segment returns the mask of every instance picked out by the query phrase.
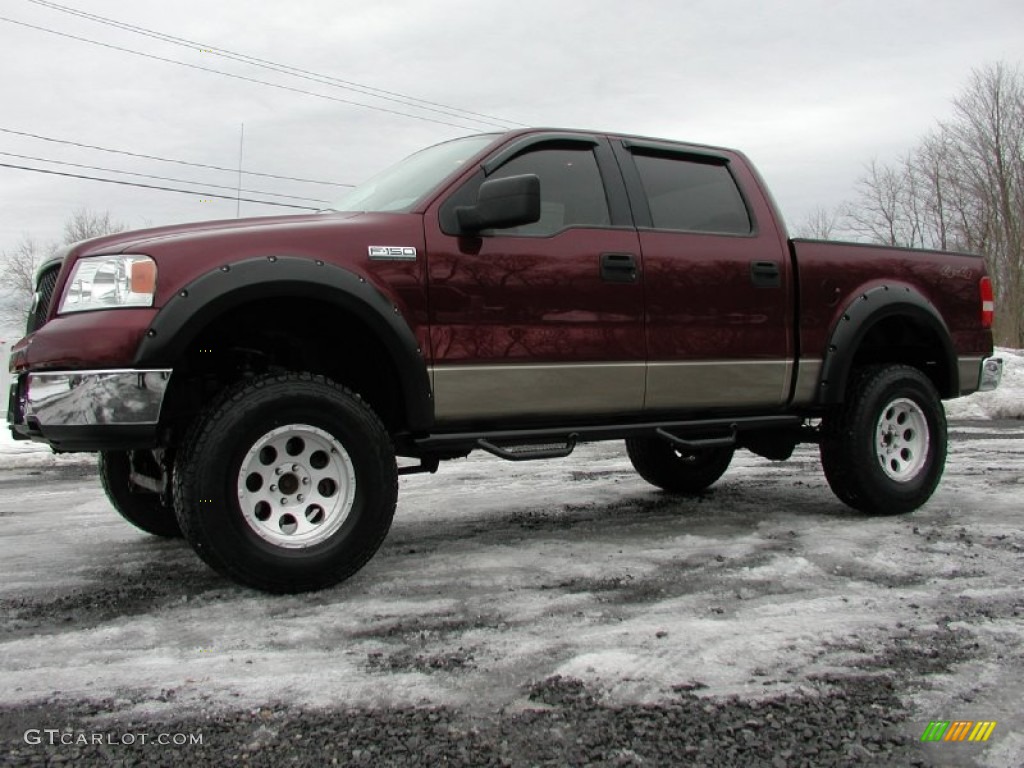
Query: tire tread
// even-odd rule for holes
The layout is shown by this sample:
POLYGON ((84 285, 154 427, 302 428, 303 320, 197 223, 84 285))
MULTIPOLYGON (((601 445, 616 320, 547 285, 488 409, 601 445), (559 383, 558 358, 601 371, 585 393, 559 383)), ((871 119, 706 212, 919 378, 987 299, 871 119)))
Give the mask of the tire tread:
POLYGON ((820 453, 823 471, 834 494, 847 505, 864 513, 879 515, 907 513, 921 506, 930 498, 941 476, 946 454, 946 422, 940 399, 931 381, 917 368, 907 365, 872 365, 855 371, 847 389, 846 399, 822 420, 820 453), (918 403, 935 422, 930 428, 934 448, 933 465, 925 468, 923 482, 908 490, 894 488, 874 462, 866 461, 862 450, 865 437, 873 432, 877 415, 870 406, 883 398, 883 392, 902 381, 923 389, 924 401, 918 403))
POLYGON ((183 437, 174 475, 174 497, 178 521, 185 538, 205 562, 220 573, 234 580, 265 591, 279 593, 296 593, 316 590, 338 583, 360 570, 374 555, 386 538, 397 501, 397 472, 391 440, 382 422, 357 393, 321 375, 304 372, 282 372, 245 380, 223 391, 193 421, 183 437), (275 385, 288 385, 290 394, 301 394, 303 389, 329 388, 336 397, 353 405, 352 414, 362 423, 363 431, 372 438, 366 442, 374 453, 373 466, 379 471, 376 479, 382 492, 382 506, 386 520, 375 528, 375 536, 362 545, 357 556, 346 560, 328 573, 319 572, 303 580, 295 579, 285 583, 241 566, 220 556, 207 545, 198 524, 199 516, 188 508, 189 489, 196 486, 201 468, 193 457, 206 451, 211 440, 215 438, 221 421, 227 413, 251 402, 253 395, 275 385))

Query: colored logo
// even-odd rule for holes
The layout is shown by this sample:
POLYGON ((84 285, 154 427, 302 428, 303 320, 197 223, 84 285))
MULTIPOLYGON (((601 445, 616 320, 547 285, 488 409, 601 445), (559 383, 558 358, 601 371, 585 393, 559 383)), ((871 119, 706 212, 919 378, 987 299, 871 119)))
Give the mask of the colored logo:
POLYGON ((974 742, 984 742, 988 740, 997 725, 997 721, 931 721, 922 734, 921 741, 928 742, 961 742, 965 741, 974 742))

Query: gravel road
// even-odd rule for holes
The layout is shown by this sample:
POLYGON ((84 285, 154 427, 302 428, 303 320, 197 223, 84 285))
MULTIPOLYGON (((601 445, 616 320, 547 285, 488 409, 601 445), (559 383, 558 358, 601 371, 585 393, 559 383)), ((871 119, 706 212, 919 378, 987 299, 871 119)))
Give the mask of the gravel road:
POLYGON ((645 486, 630 469, 619 444, 585 446, 567 461, 512 465, 477 456, 444 467, 436 477, 405 477, 395 527, 377 558, 350 582, 315 595, 274 597, 243 590, 211 574, 182 543, 155 540, 131 529, 105 503, 88 460, 0 469, 0 521, 4 526, 0 575, 0 765, 473 765, 743 766, 896 765, 1019 766, 1024 764, 1024 602, 1019 597, 1024 515, 1024 426, 1019 422, 957 422, 945 479, 932 502, 909 517, 862 518, 832 498, 809 446, 778 465, 742 454, 720 483, 699 499, 677 500, 645 486), (999 721, 988 742, 922 744, 920 735, 931 720, 999 721))

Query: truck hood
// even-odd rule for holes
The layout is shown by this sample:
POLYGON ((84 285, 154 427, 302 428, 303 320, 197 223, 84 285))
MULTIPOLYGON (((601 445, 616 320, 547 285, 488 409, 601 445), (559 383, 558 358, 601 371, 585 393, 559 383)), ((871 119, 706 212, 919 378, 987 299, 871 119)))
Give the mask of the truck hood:
POLYGON ((144 251, 147 247, 163 241, 227 234, 240 235, 265 233, 269 229, 278 230, 300 228, 316 228, 325 224, 336 226, 346 221, 375 215, 355 212, 334 213, 274 216, 194 222, 115 233, 75 244, 72 249, 77 257, 126 252, 137 250, 144 251))

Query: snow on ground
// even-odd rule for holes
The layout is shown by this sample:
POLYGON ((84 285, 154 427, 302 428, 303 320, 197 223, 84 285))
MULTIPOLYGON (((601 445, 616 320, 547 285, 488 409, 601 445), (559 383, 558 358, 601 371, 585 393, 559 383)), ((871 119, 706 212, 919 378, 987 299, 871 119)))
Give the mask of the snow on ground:
POLYGON ((27 467, 0 472, 3 556, 0 560, 0 650, 1 704, 59 699, 110 699, 149 715, 189 708, 250 707, 273 701, 330 707, 441 704, 478 708, 527 706, 524 692, 531 682, 559 674, 584 680, 610 702, 665 701, 681 686, 700 685, 701 695, 758 698, 812 688, 821 674, 854 674, 902 637, 925 644, 937 632, 971 649, 959 665, 902 694, 922 719, 997 719, 1007 731, 1023 726, 1024 627, 1018 611, 1024 522, 1021 430, 994 424, 983 434, 954 427, 946 476, 932 501, 912 516, 865 518, 840 505, 825 485, 813 447, 801 447, 791 460, 775 464, 741 452, 723 480, 707 496, 686 500, 659 493, 637 478, 618 443, 582 446, 570 459, 515 465, 481 455, 444 465, 438 475, 404 477, 394 527, 377 558, 346 584, 308 596, 268 596, 238 587, 212 574, 183 543, 147 537, 124 523, 108 505, 88 467, 27 467))
POLYGON ((945 402, 947 417, 951 419, 1024 419, 1024 351, 1006 348, 997 348, 993 355, 1002 358, 1004 363, 1003 377, 998 389, 987 392, 979 392, 969 396, 945 402))
MULTIPOLYGON (((789 461, 774 463, 740 452, 726 476, 704 497, 682 500, 657 492, 636 476, 618 443, 587 445, 565 460, 510 465, 483 454, 443 465, 438 475, 403 477, 396 521, 382 549, 364 570, 339 587, 306 596, 268 596, 235 586, 210 572, 183 543, 147 537, 120 520, 101 493, 90 456, 56 456, 43 446, 0 437, 0 680, 0 704, 19 705, 42 700, 114 700, 117 706, 155 715, 185 709, 259 706, 270 701, 328 707, 445 704, 475 708, 528 706, 523 694, 531 682, 559 674, 584 680, 610 702, 663 701, 696 684, 702 695, 758 698, 813 688, 822 674, 861 674, 891 648, 914 643, 926 656, 936 637, 955 641, 959 662, 898 693, 919 719, 996 719, 1007 735, 1024 728, 1024 623, 1021 619, 1020 568, 1024 544, 1024 427, 1013 422, 961 423, 953 420, 947 472, 933 500, 911 516, 864 518, 841 505, 826 487, 814 446, 801 446, 789 461)), ((1002 389, 946 404, 951 413, 974 419, 1006 415, 1024 394, 1024 354, 1001 349, 1007 368, 1002 389)), ((984 765, 1022 764, 1024 744, 1008 737, 988 745, 984 765)))
POLYGON ((90 465, 95 464, 95 456, 91 454, 56 454, 45 444, 29 441, 18 441, 13 438, 9 429, 5 423, 0 431, 0 469, 11 468, 45 467, 73 465, 90 465))

